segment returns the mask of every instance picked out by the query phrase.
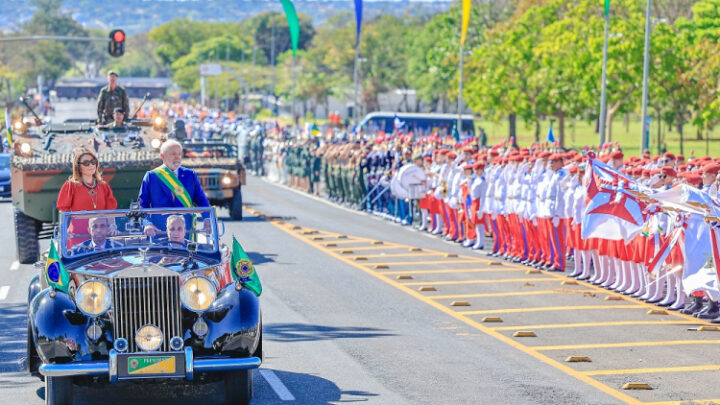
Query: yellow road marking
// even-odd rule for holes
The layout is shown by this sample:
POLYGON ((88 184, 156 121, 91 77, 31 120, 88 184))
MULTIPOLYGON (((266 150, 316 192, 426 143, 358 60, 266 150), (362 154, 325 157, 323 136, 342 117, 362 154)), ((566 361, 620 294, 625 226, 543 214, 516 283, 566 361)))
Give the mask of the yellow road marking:
POLYGON ((429 270, 405 271, 390 271, 380 272, 380 274, 400 274, 398 273, 407 274, 436 274, 459 273, 480 273, 499 272, 514 271, 518 272, 523 270, 515 269, 505 268, 497 267, 499 268, 477 269, 473 268, 469 269, 451 269, 429 270))
POLYGON ((671 367, 642 368, 634 369, 601 370, 595 370, 582 372, 585 376, 608 375, 640 374, 653 373, 675 373, 680 372, 703 371, 713 371, 720 370, 720 365, 705 365, 701 366, 693 366, 671 367))
POLYGON ((401 265, 421 265, 436 264, 459 263, 466 263, 464 264, 475 262, 472 260, 467 259, 465 260, 448 260, 430 261, 426 261, 392 262, 376 262, 372 264, 401 265))
MULTIPOLYGON (((634 342, 612 343, 589 344, 567 345, 541 346, 534 346, 533 348, 540 351, 563 350, 594 349, 599 348, 615 348, 638 347, 670 346, 675 345, 690 345, 713 344, 720 344, 720 340, 678 340, 676 341, 654 341, 634 342)), ((673 323, 682 321, 672 321, 673 323)))
POLYGON ((614 322, 600 322, 578 323, 556 324, 527 325, 508 327, 499 327, 494 330, 513 330, 519 328, 523 328, 528 329, 532 328, 539 329, 554 329, 571 328, 590 327, 613 326, 654 325, 669 325, 673 324, 680 325, 694 325, 686 321, 616 321, 614 322))
POLYGON ((504 279, 490 280, 486 279, 478 280, 445 281, 432 281, 418 282, 404 283, 404 285, 412 285, 429 284, 444 285, 467 284, 491 284, 500 283, 523 282, 553 282, 557 280, 549 278, 546 279, 536 278, 512 278, 510 279, 504 279))
MULTIPOLYGON (((390 248, 386 245, 370 245, 372 246, 352 247, 352 249, 357 250, 386 250, 397 249, 399 248, 391 247, 390 248)), ((337 250, 337 251, 345 249, 349 248, 348 247, 344 247, 344 248, 331 249, 333 250, 337 250)), ((336 243, 338 242, 334 242, 332 243, 336 243)))
POLYGON ((467 298, 476 298, 495 297, 518 296, 544 295, 551 294, 567 294, 568 292, 560 290, 542 290, 540 291, 516 291, 512 292, 492 293, 463 294, 453 295, 441 295, 431 296, 432 299, 444 299, 467 298))
POLYGON ((715 405, 720 404, 720 399, 693 399, 689 400, 672 401, 652 402, 644 402, 643 405, 684 405, 691 404, 696 405, 710 404, 715 405))
POLYGON ((426 252, 410 252, 406 253, 402 253, 394 254, 396 253, 380 254, 366 255, 366 257, 371 258, 375 258, 382 257, 380 258, 393 257, 408 257, 431 256, 436 256, 441 255, 440 253, 426 252))
MULTIPOLYGON (((368 243, 369 239, 357 239, 359 240, 349 239, 347 240, 345 239, 341 240, 333 240, 332 242, 337 244, 341 244, 362 243, 368 243)), ((291 232, 288 232, 294 235, 295 236, 304 240, 304 239, 308 239, 310 238, 306 238, 302 235, 297 235, 291 232)), ((323 242, 328 242, 327 240, 323 242)), ((334 237, 332 236, 327 236, 330 237, 334 237)))
POLYGON ((636 305, 589 305, 587 306, 564 306, 542 307, 515 308, 509 309, 486 310, 478 311, 462 311, 461 314, 468 315, 478 315, 486 314, 507 313, 534 312, 578 310, 614 309, 635 308, 639 308, 642 306, 636 305))
MULTIPOLYGON (((630 404, 642 405, 641 401, 624 393, 610 387, 601 382, 583 374, 564 364, 534 350, 530 347, 517 342, 513 339, 493 330, 463 314, 423 296, 422 294, 407 287, 370 269, 358 264, 343 256, 298 235, 289 230, 285 229, 273 221, 269 221, 272 225, 294 237, 350 266, 354 267, 402 291, 436 309, 508 345, 583 382, 615 398, 630 404)), ((480 261, 488 261, 477 258, 480 261)))

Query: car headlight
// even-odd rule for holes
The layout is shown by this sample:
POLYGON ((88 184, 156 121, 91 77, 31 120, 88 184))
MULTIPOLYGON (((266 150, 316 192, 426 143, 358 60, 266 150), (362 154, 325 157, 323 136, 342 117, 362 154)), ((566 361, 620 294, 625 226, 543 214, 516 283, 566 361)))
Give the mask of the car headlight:
POLYGON ((23 154, 29 154, 31 151, 31 147, 29 143, 21 143, 20 148, 20 152, 23 154))
POLYGON ((155 126, 158 127, 162 127, 164 123, 164 119, 162 117, 158 116, 156 116, 153 121, 155 126))
POLYGON ((110 308, 111 302, 111 296, 110 289, 103 283, 97 280, 89 280, 80 285, 76 292, 75 297, 76 303, 81 312, 88 316, 95 317, 103 314, 110 308))
POLYGON ((200 276, 196 276, 190 278, 183 283, 180 294, 181 300, 184 306, 188 309, 195 312, 202 312, 208 308, 216 298, 216 291, 212 282, 207 278, 200 276))
POLYGON ((222 177, 222 181, 223 185, 230 185, 232 182, 232 178, 229 176, 226 175, 222 177))
POLYGON ((142 350, 147 351, 153 351, 158 349, 162 345, 163 341, 163 334, 161 330, 157 327, 153 325, 146 325, 137 330, 135 338, 135 342, 142 350))
POLYGON ((159 149, 162 144, 161 140, 157 138, 155 138, 151 140, 151 144, 152 148, 157 149, 159 149))

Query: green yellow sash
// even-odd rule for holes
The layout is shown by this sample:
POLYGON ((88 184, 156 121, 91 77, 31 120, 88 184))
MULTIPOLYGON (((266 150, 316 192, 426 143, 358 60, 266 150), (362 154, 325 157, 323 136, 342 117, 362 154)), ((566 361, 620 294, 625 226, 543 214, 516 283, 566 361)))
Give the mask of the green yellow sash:
POLYGON ((191 207, 193 206, 191 197, 183 185, 172 171, 164 165, 162 165, 153 170, 159 178, 171 191, 174 196, 186 207, 191 207))

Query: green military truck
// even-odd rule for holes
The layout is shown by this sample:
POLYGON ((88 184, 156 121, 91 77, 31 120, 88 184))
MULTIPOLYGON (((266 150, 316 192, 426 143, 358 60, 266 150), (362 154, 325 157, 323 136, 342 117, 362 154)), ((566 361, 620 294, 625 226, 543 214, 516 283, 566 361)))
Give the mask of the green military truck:
POLYGON ((182 141, 184 152, 183 166, 195 170, 202 185, 206 195, 211 204, 228 208, 231 220, 242 220, 242 186, 246 180, 245 168, 239 156, 236 142, 232 138, 224 137, 220 139, 195 139, 182 141))
POLYGON ((18 261, 24 264, 36 262, 39 257, 39 239, 51 238, 59 217, 56 207, 58 191, 71 174, 72 159, 75 151, 81 147, 95 150, 99 158, 104 178, 110 185, 117 200, 119 208, 126 208, 137 199, 140 185, 145 172, 161 164, 158 148, 166 135, 150 122, 138 120, 131 121, 126 127, 107 129, 97 128, 92 121, 73 120, 69 122, 24 129, 15 133, 11 162, 12 197, 18 261))

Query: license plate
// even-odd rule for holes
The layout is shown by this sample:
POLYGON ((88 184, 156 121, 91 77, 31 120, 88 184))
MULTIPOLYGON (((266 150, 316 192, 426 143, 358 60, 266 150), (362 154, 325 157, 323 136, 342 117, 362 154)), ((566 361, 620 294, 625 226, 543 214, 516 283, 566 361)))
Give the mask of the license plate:
POLYGON ((136 375, 160 374, 164 375, 176 373, 176 356, 129 356, 127 363, 127 372, 129 376, 136 375))

